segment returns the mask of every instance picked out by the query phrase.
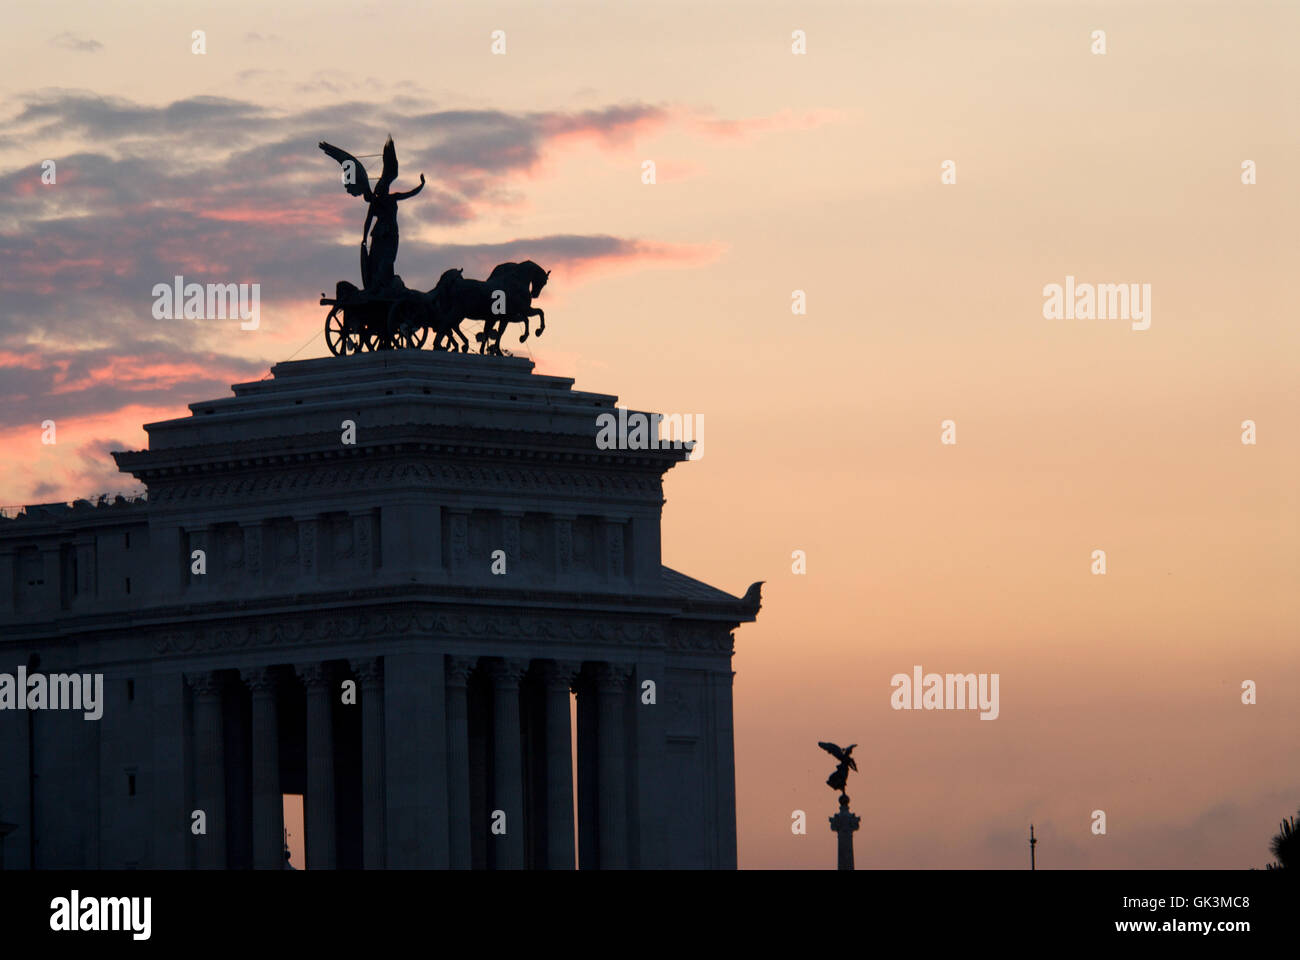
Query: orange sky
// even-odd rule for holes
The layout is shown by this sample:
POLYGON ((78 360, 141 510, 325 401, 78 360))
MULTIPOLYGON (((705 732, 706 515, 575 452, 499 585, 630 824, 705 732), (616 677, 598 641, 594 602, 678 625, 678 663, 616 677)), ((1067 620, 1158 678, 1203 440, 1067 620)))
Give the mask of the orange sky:
POLYGON ((499 171, 479 155, 456 165, 402 144, 419 141, 413 120, 395 129, 407 189, 422 171, 431 185, 404 210, 398 272, 429 287, 446 264, 420 245, 446 245, 470 257, 480 245, 612 237, 554 256, 545 336, 528 342, 539 367, 634 406, 706 419, 706 455, 667 476, 665 563, 739 594, 752 580, 766 579, 760 620, 737 631, 735 700, 740 864, 745 867, 830 866, 835 848, 824 818, 835 811, 819 739, 856 743, 860 771, 848 784, 861 824, 858 867, 1024 867, 1031 819, 1041 867, 1262 867, 1277 822, 1300 806, 1300 512, 1293 274, 1296 260, 1299 11, 1293 4, 132 4, 129 18, 97 5, 19 2, 9 15, 0 77, 0 246, 16 251, 23 275, 0 281, 0 323, 12 295, 46 299, 49 314, 0 328, 0 387, 21 415, 0 426, 7 467, 0 502, 47 500, 131 488, 112 478, 107 441, 138 446, 141 425, 256 377, 273 361, 324 354, 320 309, 291 276, 263 276, 262 325, 164 329, 149 315, 148 285, 171 280, 164 266, 217 280, 259 280, 246 251, 269 236, 281 247, 337 235, 337 275, 353 270, 361 209, 330 182, 329 161, 309 153, 301 166, 211 169, 168 187, 177 217, 148 241, 162 275, 141 275, 139 297, 104 302, 111 337, 92 315, 69 327, 81 286, 124 276, 140 266, 132 243, 76 242, 47 221, 87 222, 116 205, 143 214, 156 207, 73 158, 90 152, 151 157, 167 174, 183 177, 205 152, 252 148, 322 110, 313 139, 341 138, 344 121, 382 104, 408 117, 434 111, 498 111, 536 130, 536 156, 499 171), (205 133, 164 124, 134 139, 76 126, 70 107, 47 125, 11 121, 53 90, 90 92, 131 108, 220 96, 263 110, 270 121, 205 133), (1000 674, 1000 716, 889 709, 890 676, 921 664, 927 671, 1000 674), (1044 320, 1042 288, 1069 275, 1088 282, 1150 283, 1152 325, 1134 332, 1126 320, 1044 320), (109 382, 124 389, 60 417, 57 447, 41 447, 41 409, 109 382), (32 179, 44 157, 67 159, 49 205, 31 215, 32 179), (258 177, 285 184, 281 201, 242 193, 258 177), (490 31, 507 31, 507 55, 489 54, 490 31), (34 392, 20 375, 48 371, 51 386, 34 392), (190 31, 206 29, 208 53, 190 53, 190 31), (940 445, 940 422, 956 421, 957 444, 940 445), (1258 704, 1239 702, 1242 680, 1258 683, 1258 704), (1092 550, 1108 554, 1106 576, 1090 574, 1092 550), (791 31, 809 36, 806 56, 790 54, 791 31), (1091 32, 1106 30, 1107 54, 1090 54, 1091 32), (1107 835, 1090 833, 1092 810, 1105 809, 1107 835), (1242 420, 1255 420, 1258 443, 1240 443, 1242 420), (809 835, 790 830, 795 809, 808 813, 809 835), (792 315, 790 294, 805 290, 807 315, 792 315), (640 182, 643 160, 655 160, 659 182, 640 182), (1241 161, 1253 160, 1258 183, 1241 184, 1241 161), (791 551, 807 554, 806 575, 791 573, 791 551), (940 164, 956 163, 957 183, 940 183, 940 164))

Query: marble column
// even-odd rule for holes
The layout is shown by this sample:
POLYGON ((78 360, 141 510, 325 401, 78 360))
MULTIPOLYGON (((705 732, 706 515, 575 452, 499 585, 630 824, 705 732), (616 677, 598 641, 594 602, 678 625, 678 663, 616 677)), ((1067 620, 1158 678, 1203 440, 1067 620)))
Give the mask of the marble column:
POLYGON ((499 822, 498 810, 505 814, 505 833, 492 833, 490 844, 495 853, 496 869, 520 869, 524 868, 524 815, 522 767, 523 761, 520 722, 520 683, 528 665, 527 659, 491 660, 489 670, 493 685, 493 760, 494 810, 489 814, 489 829, 499 822))
POLYGON ((255 869, 284 869, 283 797, 281 791, 279 763, 279 737, 276 690, 277 682, 273 669, 260 667, 241 670, 241 676, 251 693, 252 750, 253 865, 255 869))
POLYGON ((735 813, 736 806, 733 695, 734 671, 726 669, 712 672, 708 675, 713 697, 712 743, 715 755, 714 766, 714 788, 711 795, 716 798, 716 814, 714 835, 717 843, 717 858, 713 866, 723 869, 737 869, 737 835, 735 813))
POLYGON ((452 869, 470 869, 472 865, 471 848, 468 717, 468 678, 477 663, 477 657, 448 656, 446 663, 447 734, 450 865, 452 869))
POLYGON ((445 869, 449 866, 447 771, 447 716, 444 654, 426 643, 420 650, 384 654, 385 776, 387 867, 391 869, 445 869))
POLYGON ((204 812, 206 833, 196 836, 197 866, 201 869, 224 869, 226 865, 226 827, 222 679, 218 672, 209 671, 186 675, 194 694, 193 722, 195 746, 195 808, 204 812))
POLYGON ((383 664, 380 658, 351 659, 350 665, 359 680, 362 714, 362 769, 363 865, 365 869, 383 869, 386 864, 384 768, 384 731, 383 664))
POLYGON ((307 869, 333 869, 337 866, 335 823, 334 762, 332 718, 332 684, 328 669, 322 663, 299 664, 294 668, 306 687, 307 726, 306 731, 307 783, 304 810, 307 869))
POLYGON ((545 704, 546 808, 546 868, 551 869, 574 869, 574 830, 572 744, 572 731, 570 719, 570 694, 572 683, 582 664, 575 662, 549 661, 542 665, 545 704))
POLYGON ((603 663, 596 674, 598 710, 597 724, 598 834, 599 865, 601 869, 627 868, 628 864, 627 782, 626 769, 625 703, 631 672, 628 665, 603 663))
MULTIPOLYGON (((153 866, 160 869, 179 870, 192 866, 191 855, 194 839, 190 832, 190 815, 193 808, 191 791, 186 779, 186 771, 193 759, 193 741, 185 732, 185 677, 181 672, 163 673, 161 665, 155 664, 156 673, 142 682, 148 684, 153 730, 152 749, 146 748, 142 756, 151 757, 153 765, 150 791, 152 803, 145 808, 145 815, 151 822, 153 866)), ((25 732, 21 741, 23 764, 25 769, 27 740, 25 732)), ((5 784, 0 781, 0 797, 5 784)), ((26 781, 24 776, 23 788, 26 795, 26 781)))

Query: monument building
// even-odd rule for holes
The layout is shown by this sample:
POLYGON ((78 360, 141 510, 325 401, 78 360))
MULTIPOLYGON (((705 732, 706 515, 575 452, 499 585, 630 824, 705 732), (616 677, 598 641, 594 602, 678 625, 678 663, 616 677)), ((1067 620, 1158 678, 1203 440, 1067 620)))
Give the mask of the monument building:
POLYGON ((147 425, 148 449, 113 454, 119 467, 147 487, 143 498, 27 507, 0 520, 0 681, 0 838, 4 868, 280 868, 284 863, 284 796, 303 795, 306 868, 734 868, 736 849, 732 695, 734 630, 759 612, 759 584, 740 598, 661 565, 660 525, 665 471, 689 455, 683 448, 603 449, 595 444, 597 417, 616 410, 614 396, 576 391, 570 379, 536 374, 528 359, 412 350, 379 350, 275 365, 268 380, 234 385, 234 397, 192 404, 189 416, 147 425), (56 702, 55 690, 101 700, 81 711, 56 702))

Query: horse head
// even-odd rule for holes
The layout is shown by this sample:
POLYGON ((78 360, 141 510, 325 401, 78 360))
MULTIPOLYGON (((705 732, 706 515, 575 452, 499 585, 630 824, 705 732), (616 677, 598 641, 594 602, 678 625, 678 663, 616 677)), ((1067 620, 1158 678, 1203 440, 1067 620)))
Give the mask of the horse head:
POLYGON ((463 278, 463 268, 451 268, 442 273, 433 290, 429 291, 430 295, 440 294, 450 289, 452 285, 463 278))
POLYGON ((547 283, 550 274, 550 270, 544 270, 537 264, 530 260, 523 265, 531 275, 529 280, 530 286, 530 297, 536 298, 547 283))

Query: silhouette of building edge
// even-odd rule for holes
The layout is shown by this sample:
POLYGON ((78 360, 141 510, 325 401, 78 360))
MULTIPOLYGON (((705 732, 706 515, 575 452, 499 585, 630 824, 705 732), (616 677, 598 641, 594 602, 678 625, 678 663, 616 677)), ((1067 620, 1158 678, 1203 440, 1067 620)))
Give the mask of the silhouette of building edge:
POLYGON ((571 379, 535 374, 530 361, 407 350, 276 364, 268 380, 234 385, 234 397, 191 404, 189 416, 147 425, 148 450, 114 453, 119 468, 147 485, 147 500, 32 507, 0 521, 0 672, 103 674, 103 715, 95 721, 74 710, 0 710, 0 864, 13 868, 268 868, 284 866, 282 794, 304 794, 307 868, 573 868, 581 868, 664 867, 735 868, 736 842, 731 658, 736 627, 757 617, 759 585, 737 597, 661 565, 660 531, 664 472, 688 455, 681 449, 597 449, 596 417, 615 408, 615 397, 575 391, 571 379), (571 692, 576 694, 576 766, 570 725, 571 692))

